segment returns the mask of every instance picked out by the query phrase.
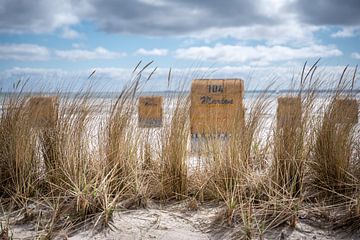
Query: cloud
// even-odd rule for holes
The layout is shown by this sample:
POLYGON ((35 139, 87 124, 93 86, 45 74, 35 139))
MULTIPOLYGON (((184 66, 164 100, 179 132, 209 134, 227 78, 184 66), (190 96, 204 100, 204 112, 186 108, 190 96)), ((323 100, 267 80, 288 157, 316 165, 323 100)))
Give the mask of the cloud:
POLYGON ((45 47, 34 44, 0 44, 0 59, 4 59, 24 61, 38 61, 47 60, 49 57, 49 50, 45 47))
POLYGON ((168 54, 168 50, 166 49, 160 49, 156 48, 148 50, 144 49, 145 48, 142 48, 138 49, 135 53, 136 55, 151 56, 166 56, 168 54))
POLYGON ((20 81, 20 85, 23 91, 37 92, 52 91, 58 92, 59 91, 67 92, 76 91, 80 91, 88 84, 87 77, 91 72, 82 70, 78 70, 74 71, 57 68, 46 68, 14 67, 0 72, 0 84, 1 88, 5 91, 13 91, 15 87, 12 87, 20 81))
POLYGON ((46 32, 50 32, 63 27, 68 27, 83 21, 92 21, 99 26, 99 28, 107 32, 116 33, 127 33, 149 35, 185 35, 213 27, 218 28, 229 27, 250 26, 255 24, 270 25, 275 22, 279 22, 279 17, 275 14, 269 15, 263 8, 259 6, 263 0, 242 0, 244 1, 230 0, 224 2, 213 0, 204 1, 200 0, 174 0, 166 1, 140 0, 128 1, 108 0, 105 4, 100 0, 69 0, 57 1, 39 0, 35 1, 17 0, 0 0, 0 32, 34 32, 39 33, 46 32))
POLYGON ((80 38, 81 36, 81 34, 75 30, 68 27, 64 27, 62 31, 62 32, 61 36, 66 39, 73 39, 80 38))
POLYGON ((296 0, 298 1, 293 1, 293 3, 289 5, 289 11, 292 11, 296 13, 300 21, 303 22, 314 25, 328 25, 351 26, 360 25, 360 1, 356 0, 314 0, 296 0))
POLYGON ((260 12, 258 6, 258 0, 245 0, 243 1, 231 0, 224 2, 216 0, 211 0, 205 1, 199 0, 169 1, 160 1, 160 4, 153 1, 138 1, 140 0, 128 1, 108 0, 105 5, 102 0, 91 0, 92 9, 88 13, 88 17, 98 24, 100 28, 107 32, 126 33, 131 33, 149 35, 180 35, 205 29, 212 27, 225 27, 246 26, 253 25, 257 23, 267 25, 271 24, 275 21, 273 18, 266 16, 260 12))
POLYGON ((295 44, 299 43, 306 44, 313 41, 313 32, 320 28, 310 26, 299 23, 294 13, 286 11, 287 1, 283 0, 249 0, 239 1, 235 0, 223 1, 213 0, 209 1, 197 0, 193 1, 189 0, 184 1, 176 0, 167 1, 137 0, 124 2, 120 2, 116 0, 108 0, 105 5, 101 0, 91 0, 91 10, 87 12, 87 18, 91 19, 101 30, 110 33, 122 33, 136 34, 150 36, 168 36, 187 37, 210 41, 227 38, 229 37, 241 40, 263 40, 271 42, 281 43, 290 42, 295 44))
POLYGON ((29 32, 38 33, 51 32, 59 28, 75 24, 80 21, 78 14, 75 9, 78 5, 77 1, 69 0, 57 1, 39 0, 35 1, 19 0, 0 0, 0 32, 5 32, 18 33, 29 32))
POLYGON ((41 68, 21 67, 14 67, 12 68, 4 70, 6 71, 1 72, 1 76, 6 79, 13 79, 17 80, 22 78, 29 79, 27 78, 38 79, 46 79, 48 80, 61 79, 65 76, 72 76, 73 72, 68 70, 53 68, 41 68))
MULTIPOLYGON (((360 2, 356 0, 293 0, 289 1, 285 0, 230 0, 226 1, 212 0, 205 1, 201 0, 139 0, 127 1, 109 0, 105 3, 101 0, 68 0, 58 1, 38 0, 34 1, 18 0, 0 0, 0 32, 22 33, 26 32, 39 33, 45 33, 57 31, 65 38, 76 38, 79 34, 73 27, 84 22, 93 22, 99 29, 108 33, 135 34, 150 36, 166 36, 189 37, 199 39, 212 40, 230 37, 241 40, 264 40, 273 43, 306 43, 313 42, 313 33, 317 31, 324 26, 333 25, 345 27, 355 27, 360 25, 360 2)), ((350 34, 345 32, 334 33, 335 38, 350 34)))
POLYGON ((360 53, 356 52, 353 52, 351 55, 352 58, 356 59, 360 59, 360 53))
POLYGON ((340 30, 332 34, 331 33, 331 37, 338 38, 344 38, 353 37, 360 34, 360 27, 344 27, 340 30))
POLYGON ((222 38, 228 38, 230 37, 241 41, 248 40, 255 40, 259 41, 264 40, 270 44, 283 44, 285 43, 295 45, 307 45, 314 42, 314 38, 313 33, 321 28, 320 27, 310 26, 305 26, 298 23, 290 20, 286 22, 278 25, 273 26, 259 25, 239 27, 225 28, 217 29, 219 28, 211 28, 189 35, 192 39, 203 39, 213 41, 222 38))
POLYGON ((85 21, 92 21, 100 30, 110 33, 125 33, 152 36, 173 36, 212 39, 229 37, 252 39, 259 38, 264 39, 282 36, 293 39, 310 34, 306 33, 307 29, 298 34, 304 28, 294 28, 293 24, 289 27, 283 26, 292 21, 288 14, 282 10, 287 1, 281 0, 246 0, 242 1, 234 0, 223 2, 216 0, 203 1, 199 0, 172 0, 168 1, 140 0, 128 1, 108 0, 105 5, 102 0, 64 0, 60 2, 41 0, 34 1, 14 0, 0 0, 0 32, 22 33, 27 32, 37 33, 52 32, 59 29, 62 37, 72 39, 78 37, 78 33, 73 30, 73 26, 85 21), (300 29, 295 32, 289 30, 300 29))
POLYGON ((211 0, 207 1, 199 0, 172 0, 166 1, 142 0, 126 1, 108 0, 105 5, 102 0, 89 0, 89 11, 85 12, 86 17, 94 22, 101 30, 111 33, 125 33, 155 36, 176 36, 210 40, 230 37, 241 40, 250 40, 254 39, 280 43, 307 42, 315 42, 313 33, 324 27, 332 25, 347 27, 360 26, 360 1, 356 0, 290 0, 247 0, 241 1, 233 0, 225 1, 211 0))
POLYGON ((113 59, 120 58, 126 55, 125 53, 117 52, 113 52, 106 49, 102 47, 98 47, 93 50, 72 49, 70 50, 57 50, 55 51, 55 55, 62 59, 73 60, 73 61, 78 60, 86 60, 107 59, 113 59))
POLYGON ((296 48, 278 45, 272 46, 259 45, 257 46, 227 45, 218 44, 213 47, 206 46, 185 48, 176 50, 175 55, 176 58, 198 60, 207 60, 226 63, 247 63, 249 62, 255 64, 266 65, 272 62, 299 59, 315 58, 337 56, 341 56, 342 52, 334 46, 314 45, 296 48))

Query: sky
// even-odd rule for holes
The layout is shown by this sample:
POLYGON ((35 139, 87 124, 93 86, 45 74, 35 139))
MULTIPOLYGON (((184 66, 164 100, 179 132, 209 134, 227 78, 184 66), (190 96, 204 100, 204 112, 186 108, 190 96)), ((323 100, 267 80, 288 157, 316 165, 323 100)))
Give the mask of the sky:
POLYGON ((262 89, 275 80, 278 88, 288 88, 292 79, 297 80, 306 60, 310 65, 321 57, 320 65, 327 78, 333 81, 347 64, 351 69, 360 63, 360 0, 149 0, 0 0, 0 88, 4 91, 10 91, 18 80, 24 81, 29 89, 46 88, 60 88, 74 90, 91 85, 98 90, 115 91, 120 90, 131 77, 133 70, 141 60, 141 67, 153 61, 143 75, 149 74, 155 67, 156 70, 144 89, 150 91, 162 91, 168 89, 168 74, 171 67, 171 88, 179 88, 181 82, 188 82, 195 78, 243 78, 247 89, 262 89), (95 71, 94 75, 89 80, 88 76, 95 71))

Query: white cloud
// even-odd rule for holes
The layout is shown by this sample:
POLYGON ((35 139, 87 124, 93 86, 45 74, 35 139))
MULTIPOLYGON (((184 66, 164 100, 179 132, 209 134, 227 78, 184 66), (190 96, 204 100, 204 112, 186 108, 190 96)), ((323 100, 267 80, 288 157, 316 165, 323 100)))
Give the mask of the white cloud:
POLYGON ((72 47, 78 49, 78 48, 82 48, 85 46, 81 43, 72 43, 72 47))
POLYGON ((166 6, 168 2, 163 0, 139 0, 140 3, 144 3, 148 5, 157 7, 166 6))
POLYGON ((224 27, 220 28, 216 27, 207 29, 190 34, 191 38, 204 40, 208 41, 212 41, 228 37, 240 40, 240 41, 249 40, 263 40, 270 44, 281 44, 302 45, 306 45, 311 44, 315 41, 314 32, 315 32, 321 29, 321 27, 312 26, 306 25, 300 25, 297 21, 288 20, 283 23, 278 25, 271 26, 263 25, 257 25, 238 27, 224 27))
POLYGON ((0 47, 0 59, 7 59, 23 61, 36 61, 47 60, 49 57, 49 50, 45 47, 34 44, 1 44, 0 47))
POLYGON ((74 72, 68 70, 53 68, 42 68, 19 67, 15 67, 6 70, 0 73, 6 79, 15 79, 15 80, 23 78, 28 79, 28 78, 37 79, 47 79, 48 82, 52 81, 56 79, 62 79, 62 78, 67 76, 71 76, 74 72))
POLYGON ((305 47, 294 48, 280 45, 270 46, 261 45, 255 46, 229 45, 224 45, 218 44, 213 47, 203 46, 178 49, 175 53, 175 57, 181 59, 206 60, 229 63, 250 63, 258 65, 266 65, 272 62, 299 59, 315 58, 337 56, 342 55, 342 52, 334 46, 312 45, 305 47))
POLYGON ((138 49, 135 53, 136 55, 151 56, 166 56, 168 54, 168 50, 166 49, 162 49, 156 48, 148 50, 144 49, 145 48, 142 48, 138 49))
POLYGON ((96 68, 96 76, 109 78, 112 79, 117 79, 122 81, 127 80, 129 80, 131 77, 131 70, 126 68, 104 67, 106 68, 96 68))
POLYGON ((73 39, 80 38, 81 36, 81 34, 75 30, 68 27, 64 27, 66 28, 63 28, 61 36, 66 39, 73 39))
POLYGON ((27 32, 39 33, 52 32, 57 29, 79 23, 81 21, 78 12, 81 8, 80 4, 85 9, 84 1, 82 4, 78 2, 70 0, 56 1, 41 0, 33 1, 11 0, 2 0, 0 5, 4 8, 0 8, 0 32, 22 33, 27 32))
POLYGON ((331 33, 331 37, 336 38, 344 38, 353 37, 359 34, 360 32, 360 27, 343 27, 342 29, 332 34, 331 33))
POLYGON ((56 56, 57 56, 63 59, 72 60, 85 60, 106 59, 114 59, 122 57, 126 55, 125 53, 117 52, 113 52, 106 49, 102 47, 98 47, 93 50, 83 50, 79 49, 65 50, 56 50, 55 52, 56 56))
POLYGON ((360 53, 356 52, 353 52, 351 55, 352 58, 356 59, 360 59, 360 53))

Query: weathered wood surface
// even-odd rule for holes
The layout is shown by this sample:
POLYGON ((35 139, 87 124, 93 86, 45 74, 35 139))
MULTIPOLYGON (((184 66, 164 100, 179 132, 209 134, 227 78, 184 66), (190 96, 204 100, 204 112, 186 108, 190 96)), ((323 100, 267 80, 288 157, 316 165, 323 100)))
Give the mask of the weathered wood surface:
POLYGON ((141 96, 140 98, 139 96, 138 115, 138 119, 139 127, 149 128, 154 127, 161 127, 163 123, 163 97, 161 96, 141 96))
POLYGON ((243 80, 239 79, 197 79, 192 81, 191 92, 191 107, 190 111, 191 127, 191 134, 227 134, 236 129, 244 126, 244 108, 243 104, 244 88, 243 80))

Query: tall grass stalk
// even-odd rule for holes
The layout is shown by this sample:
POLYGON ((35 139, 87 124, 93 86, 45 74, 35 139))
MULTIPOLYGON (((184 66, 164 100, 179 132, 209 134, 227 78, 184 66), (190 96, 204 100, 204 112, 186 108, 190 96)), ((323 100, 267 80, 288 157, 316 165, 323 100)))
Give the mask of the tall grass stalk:
POLYGON ((189 97, 180 94, 175 101, 172 112, 163 132, 161 151, 161 181, 163 189, 163 198, 167 199, 168 198, 182 199, 187 196, 187 190, 188 186, 187 179, 188 168, 187 159, 187 149, 189 138, 189 119, 188 115, 189 109, 189 97))
POLYGON ((27 98, 22 94, 20 89, 19 93, 5 97, 2 106, 2 112, 0 118, 0 193, 1 197, 10 197, 20 205, 28 200, 26 198, 35 197, 37 194, 40 177, 40 170, 38 167, 39 159, 36 153, 36 147, 35 134, 32 130, 27 117, 26 104, 27 106, 27 98))

